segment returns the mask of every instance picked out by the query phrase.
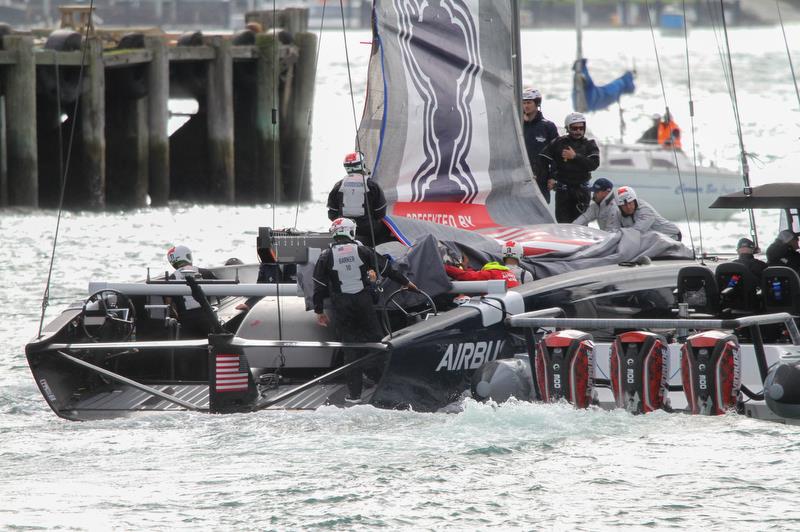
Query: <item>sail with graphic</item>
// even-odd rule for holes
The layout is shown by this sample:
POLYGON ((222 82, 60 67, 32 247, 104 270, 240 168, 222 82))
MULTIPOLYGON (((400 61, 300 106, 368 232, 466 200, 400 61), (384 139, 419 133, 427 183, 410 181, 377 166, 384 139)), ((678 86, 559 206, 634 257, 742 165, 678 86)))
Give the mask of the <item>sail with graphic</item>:
POLYGON ((365 115, 359 131, 361 148, 372 162, 373 176, 383 186, 394 215, 432 221, 465 229, 478 230, 504 225, 517 226, 554 222, 545 203, 531 180, 531 170, 524 155, 518 107, 515 95, 512 56, 510 52, 512 12, 509 2, 491 2, 475 0, 407 1, 378 0, 374 4, 374 38, 365 115))

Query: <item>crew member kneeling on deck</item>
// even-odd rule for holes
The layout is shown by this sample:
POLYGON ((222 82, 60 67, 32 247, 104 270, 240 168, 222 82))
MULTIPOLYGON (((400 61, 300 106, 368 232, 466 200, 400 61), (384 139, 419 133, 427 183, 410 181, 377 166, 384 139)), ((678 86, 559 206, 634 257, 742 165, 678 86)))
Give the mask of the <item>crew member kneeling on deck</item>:
POLYGON ((365 165, 363 152, 357 151, 347 155, 344 160, 344 167, 348 174, 342 179, 336 183, 330 192, 327 203, 328 216, 331 221, 344 217, 354 220, 356 224, 356 239, 372 247, 387 240, 388 232, 382 222, 387 210, 387 203, 383 192, 380 186, 370 178, 369 173, 365 165))
MULTIPOLYGON (((170 304, 180 324, 180 338, 205 338, 209 334, 211 325, 201 307, 200 303, 191 296, 180 296, 173 298, 166 298, 166 303, 170 304)), ((193 266, 192 252, 187 246, 179 245, 170 248, 167 253, 168 261, 175 270, 168 278, 175 280, 182 280, 190 276, 200 279, 213 279, 217 277, 209 270, 193 266)))
POLYGON ((485 263, 481 270, 464 269, 448 264, 444 265, 447 275, 454 280, 465 281, 505 280, 507 288, 519 286, 520 282, 508 266, 495 261, 485 263))
MULTIPOLYGON (((343 342, 379 342, 383 336, 374 310, 370 282, 373 268, 408 289, 416 291, 417 287, 401 273, 393 269, 386 258, 368 247, 355 242, 356 222, 347 218, 335 219, 330 229, 334 241, 318 258, 313 274, 314 286, 313 301, 317 322, 322 326, 328 326, 329 320, 323 309, 324 298, 331 297, 334 325, 338 338, 343 342)), ((362 391, 362 368, 358 367, 348 373, 348 399, 353 400, 359 399, 362 391)), ((344 353, 344 363, 350 363, 365 355, 365 350, 345 348, 344 353)))
POLYGON ((677 226, 660 215, 648 202, 638 199, 634 189, 628 186, 623 186, 618 188, 616 195, 616 202, 619 209, 619 216, 613 219, 611 224, 607 230, 611 232, 617 232, 622 228, 630 227, 642 233, 653 231, 662 233, 678 241, 682 239, 681 232, 677 226))

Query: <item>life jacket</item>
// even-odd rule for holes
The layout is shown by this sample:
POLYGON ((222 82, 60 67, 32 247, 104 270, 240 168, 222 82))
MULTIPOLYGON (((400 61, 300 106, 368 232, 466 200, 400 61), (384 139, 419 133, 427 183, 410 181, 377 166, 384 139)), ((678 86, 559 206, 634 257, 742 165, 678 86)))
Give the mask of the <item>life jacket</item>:
POLYGON ((341 199, 341 212, 343 217, 356 218, 366 216, 365 195, 366 191, 365 184, 365 177, 360 174, 349 174, 342 179, 339 192, 341 199))
POLYGON ((332 259, 332 269, 337 272, 338 278, 340 285, 339 289, 341 293, 356 294, 365 289, 362 270, 363 262, 358 253, 358 245, 352 241, 347 243, 331 245, 332 259))
POLYGON ((506 266, 494 261, 485 264, 481 270, 484 271, 493 272, 492 278, 505 280, 508 288, 519 286, 520 283, 515 274, 506 266))
POLYGON ((515 277, 520 284, 524 284, 527 282, 533 281, 533 277, 531 273, 518 265, 510 265, 508 267, 511 272, 514 273, 515 277))
POLYGON ((659 122, 657 138, 658 145, 669 146, 670 142, 678 149, 682 149, 680 134, 680 129, 674 121, 671 120, 667 123, 662 122, 664 121, 659 122))
MULTIPOLYGON (((190 296, 182 296, 184 297, 175 298, 176 305, 179 313, 181 312, 200 308, 201 306, 197 300, 190 296)), ((176 270, 173 275, 175 280, 184 280, 187 276, 192 276, 197 279, 202 278, 199 269, 191 265, 187 265, 176 270)))

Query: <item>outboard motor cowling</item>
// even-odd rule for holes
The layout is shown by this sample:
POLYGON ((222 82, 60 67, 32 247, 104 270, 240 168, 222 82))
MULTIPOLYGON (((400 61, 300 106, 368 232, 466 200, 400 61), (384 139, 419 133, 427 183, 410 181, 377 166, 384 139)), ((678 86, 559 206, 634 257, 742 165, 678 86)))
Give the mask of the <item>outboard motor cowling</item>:
POLYGON ((591 334, 575 330, 565 330, 548 334, 541 339, 537 347, 535 366, 538 397, 545 402, 551 402, 564 398, 578 408, 587 408, 593 399, 594 385, 594 342, 591 334))
POLYGON ((769 409, 778 416, 793 419, 800 418, 800 360, 795 359, 788 361, 782 360, 771 368, 764 382, 764 393, 765 401, 769 409))
POLYGON ((661 335, 649 332, 636 331, 623 333, 617 336, 611 347, 609 364, 612 389, 617 407, 623 408, 632 413, 646 413, 665 407, 668 399, 669 351, 665 338, 661 335))
POLYGON ((719 331, 705 331, 689 337, 681 350, 681 373, 682 383, 689 410, 692 414, 713 415, 722 414, 736 406, 741 384, 741 370, 739 345, 735 335, 719 331))

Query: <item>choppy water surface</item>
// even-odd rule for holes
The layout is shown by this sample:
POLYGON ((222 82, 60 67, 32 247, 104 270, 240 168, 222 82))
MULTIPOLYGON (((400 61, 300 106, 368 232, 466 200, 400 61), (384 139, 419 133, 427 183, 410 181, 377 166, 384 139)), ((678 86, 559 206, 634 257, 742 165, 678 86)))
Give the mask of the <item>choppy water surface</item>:
MULTIPOLYGON (((36 333, 56 213, 0 209, 2 291, 0 304, 0 526, 17 529, 287 529, 310 528, 590 529, 616 527, 800 528, 797 481, 800 430, 731 416, 711 419, 663 414, 633 417, 621 412, 579 411, 560 405, 509 404, 496 407, 467 401, 463 413, 446 415, 382 411, 369 407, 325 408, 313 413, 267 413, 227 416, 179 414, 87 423, 64 422, 51 413, 35 388, 23 356, 24 343, 36 333)), ((295 226, 295 208, 175 205, 166 208, 104 213, 67 213, 62 223, 48 317, 85 293, 89 279, 133 280, 144 276, 145 268, 165 269, 164 251, 172 242, 191 245, 200 264, 216 264, 232 256, 253 262, 258 225, 295 226)), ((791 179, 800 162, 800 118, 779 28, 736 29, 731 32, 746 148, 759 156, 751 171, 754 183, 791 179)), ((324 198, 339 173, 342 155, 351 148, 353 127, 341 36, 325 33, 316 96, 313 147, 314 201, 300 207, 298 226, 312 230, 325 228, 324 198)), ((738 144, 712 31, 695 29, 690 36, 699 149, 719 164, 736 168, 738 144)), ((648 115, 663 108, 649 32, 596 32, 586 34, 584 46, 597 80, 604 81, 603 70, 636 65, 638 93, 623 100, 631 140, 648 125, 648 115)), ((523 37, 525 78, 545 92, 544 113, 557 121, 568 111, 569 65, 574 55, 571 31, 526 33, 523 37)), ((670 106, 687 133, 688 117, 682 40, 658 39, 670 106)), ((740 213, 730 221, 702 225, 705 250, 729 251, 748 226, 740 213)), ((368 34, 356 33, 348 37, 356 94, 363 92, 368 34)), ((601 139, 617 136, 617 110, 592 115, 590 125, 601 139)), ((760 237, 770 241, 778 226, 775 214, 758 212, 760 237)), ((791 27, 788 36, 795 49, 800 41, 800 27, 791 27)))

